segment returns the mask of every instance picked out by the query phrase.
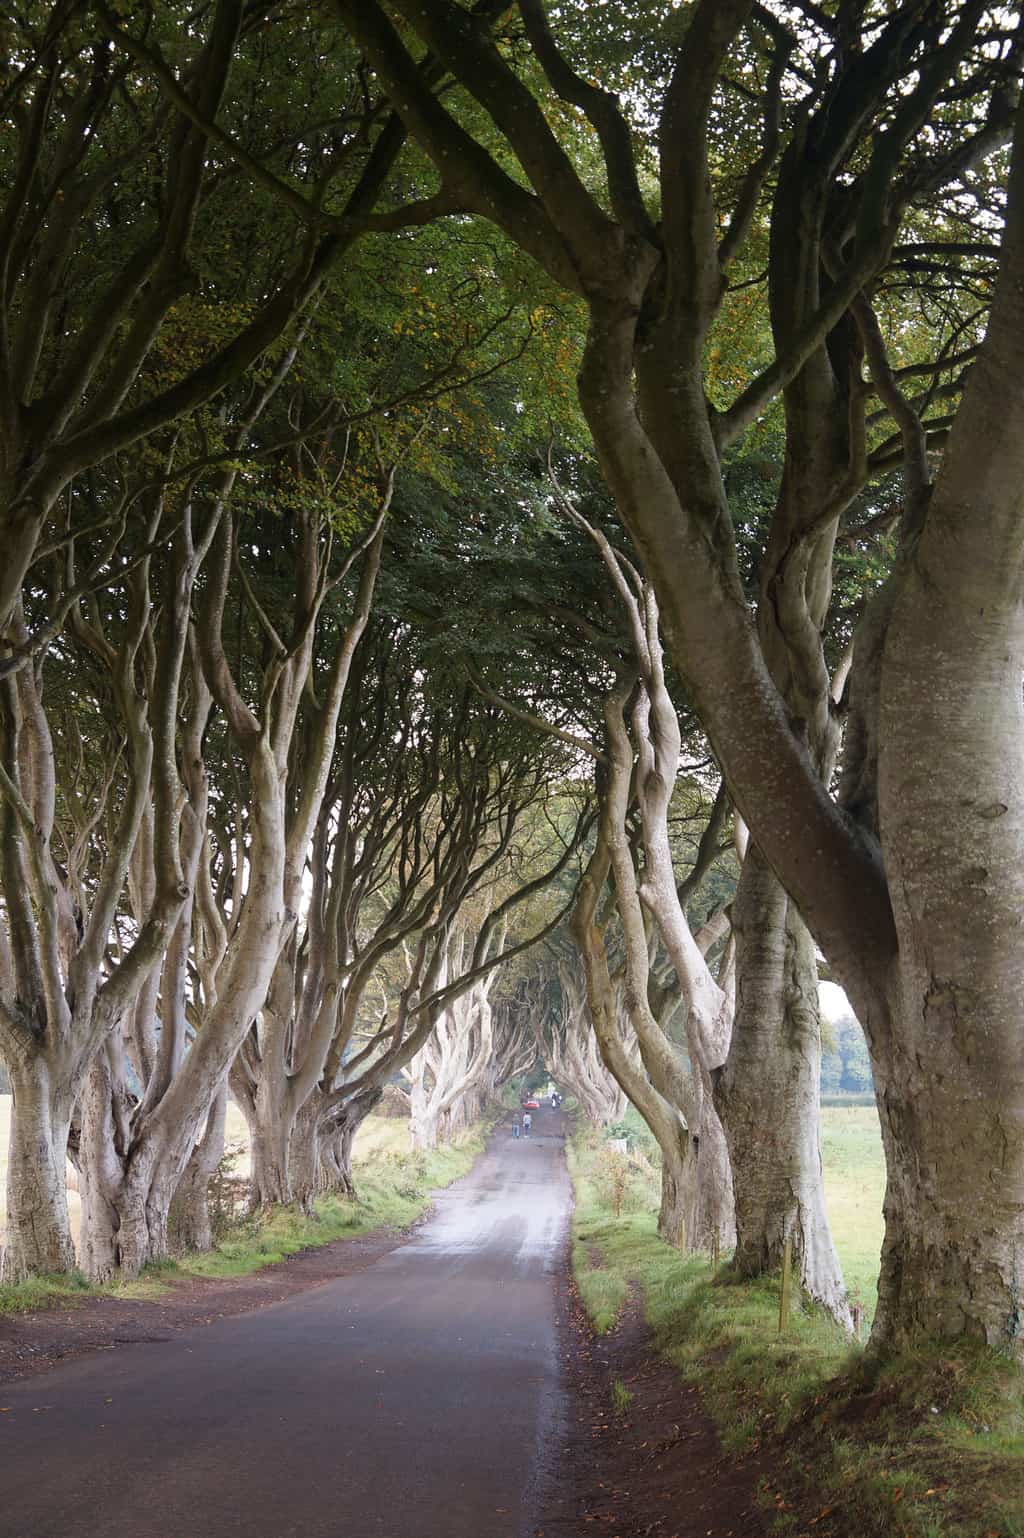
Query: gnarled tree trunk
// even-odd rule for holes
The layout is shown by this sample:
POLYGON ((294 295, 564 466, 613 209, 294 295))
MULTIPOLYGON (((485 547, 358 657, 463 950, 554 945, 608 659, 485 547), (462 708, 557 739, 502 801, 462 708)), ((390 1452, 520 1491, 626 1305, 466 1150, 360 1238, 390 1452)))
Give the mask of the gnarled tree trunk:
POLYGON ((735 1179, 737 1243, 733 1264, 740 1275, 753 1276, 779 1268, 787 1240, 791 1242, 796 1273, 808 1294, 846 1321, 848 1313, 845 1290, 825 1211, 819 1127, 820 1029, 814 944, 798 913, 754 845, 747 851, 732 912, 736 949, 737 991, 731 1044, 725 1064, 712 1075, 714 1095, 728 1142, 735 1179))
POLYGON ((383 1089, 374 1087, 347 1103, 340 1114, 333 1117, 320 1143, 320 1173, 322 1189, 352 1198, 356 1197, 356 1188, 352 1169, 352 1156, 354 1141, 361 1125, 376 1107, 383 1095, 383 1089))
POLYGON ((13 1063, 9 1067, 12 1095, 12 1108, 7 1185, 7 1229, 2 1271, 5 1281, 18 1280, 29 1274, 50 1273, 74 1270, 76 1261, 67 1207, 66 1162, 73 1103, 67 1087, 40 1054, 23 1070, 13 1063))
POLYGON ((169 1218, 169 1243, 173 1252, 183 1254, 206 1251, 213 1247, 214 1235, 210 1204, 210 1184, 224 1155, 228 1092, 226 1082, 218 1092, 211 1107, 203 1135, 192 1152, 173 1198, 169 1218))

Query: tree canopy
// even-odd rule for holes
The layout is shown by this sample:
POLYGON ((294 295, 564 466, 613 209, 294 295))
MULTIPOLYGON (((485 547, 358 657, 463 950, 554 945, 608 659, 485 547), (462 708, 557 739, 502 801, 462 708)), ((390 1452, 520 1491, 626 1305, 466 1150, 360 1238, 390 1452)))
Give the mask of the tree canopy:
POLYGON ((0 1049, 16 1095, 8 1252, 15 1272, 73 1264, 62 1181, 69 1148, 85 1181, 89 1268, 133 1271, 168 1244, 168 1214, 232 1085, 259 1146, 261 1200, 301 1199, 344 1172, 354 1125, 390 1079, 405 1073, 429 1141, 490 1067, 520 1073, 528 1035, 515 1009, 538 1008, 537 1046, 575 1073, 601 1115, 618 1101, 606 1071, 660 1123, 662 1154, 689 1192, 662 1226, 736 1235, 736 1267, 768 1270, 794 1245, 803 1284, 843 1317, 843 1292, 824 1216, 817 1149, 819 951, 847 991, 866 1034, 890 1174, 876 1350, 964 1336, 1019 1353, 1015 1292, 1024 1208, 1024 1059, 1019 1051, 1020 758, 1024 208, 1023 28, 1017 10, 971 0, 701 0, 618 9, 566 0, 334 0, 306 15, 268 0, 204 6, 28 0, 0 25, 0 520, 0 1049), (579 959, 570 977, 564 930, 574 896, 579 959))

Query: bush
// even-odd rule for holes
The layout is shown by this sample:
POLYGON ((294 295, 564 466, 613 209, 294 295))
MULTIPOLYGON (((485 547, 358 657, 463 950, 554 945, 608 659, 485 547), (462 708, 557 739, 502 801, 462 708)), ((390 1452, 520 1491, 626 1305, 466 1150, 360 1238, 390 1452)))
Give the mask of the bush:
POLYGON ((251 1204, 252 1188, 251 1181, 235 1173, 235 1166, 243 1151, 240 1145, 227 1145, 223 1154, 209 1182, 208 1198, 211 1232, 215 1243, 235 1229, 243 1219, 251 1204))
POLYGON ((607 1139, 615 1140, 626 1139, 630 1155, 642 1155, 651 1165, 660 1166, 660 1151, 656 1140, 645 1122, 633 1106, 629 1106, 624 1116, 620 1121, 608 1126, 604 1134, 607 1139))

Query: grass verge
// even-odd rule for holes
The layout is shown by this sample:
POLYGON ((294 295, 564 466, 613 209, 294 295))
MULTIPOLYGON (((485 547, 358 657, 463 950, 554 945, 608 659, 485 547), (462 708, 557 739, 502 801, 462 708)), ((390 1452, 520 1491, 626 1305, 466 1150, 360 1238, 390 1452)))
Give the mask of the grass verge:
POLYGON ((654 1182, 616 1219, 600 1141, 591 1134, 575 1139, 569 1155, 576 1196, 572 1253, 579 1293, 598 1333, 610 1328, 632 1282, 639 1285, 655 1344, 687 1380, 699 1383, 726 1450, 739 1455, 765 1448, 778 1457, 781 1488, 763 1488, 776 1533, 834 1538, 1024 1538, 1024 1381, 1019 1370, 996 1352, 974 1347, 904 1356, 876 1370, 821 1311, 796 1301, 787 1330, 779 1335, 779 1279, 737 1284, 724 1267, 716 1276, 707 1261, 671 1250, 656 1234, 654 1182))
POLYGON ((100 1290, 91 1286, 80 1272, 35 1276, 16 1282, 0 1284, 0 1315, 28 1312, 70 1304, 100 1290))
POLYGON ((390 1129, 372 1140, 367 1155, 355 1161, 357 1196, 353 1201, 330 1195, 319 1200, 311 1217, 291 1208, 274 1209, 233 1226, 211 1251, 150 1265, 137 1281, 94 1287, 79 1273, 33 1278, 0 1286, 0 1315, 71 1305, 90 1295, 110 1295, 146 1301, 166 1295, 176 1280, 189 1276, 236 1277, 250 1274, 298 1252, 384 1228, 404 1228, 421 1216, 429 1205, 431 1192, 454 1182, 469 1171, 484 1146, 491 1124, 485 1121, 447 1146, 427 1152, 407 1152, 408 1130, 406 1121, 394 1120, 390 1129))

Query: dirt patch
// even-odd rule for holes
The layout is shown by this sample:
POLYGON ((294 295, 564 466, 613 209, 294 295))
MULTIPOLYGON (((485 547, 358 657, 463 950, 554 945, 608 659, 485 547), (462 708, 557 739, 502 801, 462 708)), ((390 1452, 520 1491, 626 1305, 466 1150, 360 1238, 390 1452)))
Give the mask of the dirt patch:
POLYGON ((770 1532, 770 1516, 759 1500, 759 1491, 774 1488, 774 1465, 760 1454, 740 1461, 725 1454, 696 1387, 683 1382, 676 1371, 653 1351, 638 1299, 632 1295, 616 1327, 602 1338, 594 1336, 568 1277, 562 1280, 567 1304, 560 1310, 565 1363, 566 1413, 557 1468, 548 1472, 539 1509, 544 1515, 533 1530, 534 1538, 578 1538, 603 1532, 611 1538, 762 1538, 770 1532), (613 1397, 616 1383, 622 1408, 617 1411, 613 1397))
POLYGON ((67 1359, 128 1344, 164 1341, 185 1330, 267 1306, 308 1289, 364 1270, 408 1239, 411 1230, 381 1230, 361 1237, 344 1239, 298 1253, 250 1275, 234 1278, 173 1277, 168 1279, 169 1291, 160 1298, 147 1300, 122 1299, 115 1296, 86 1296, 72 1304, 23 1314, 0 1316, 0 1383, 31 1376, 67 1359))

